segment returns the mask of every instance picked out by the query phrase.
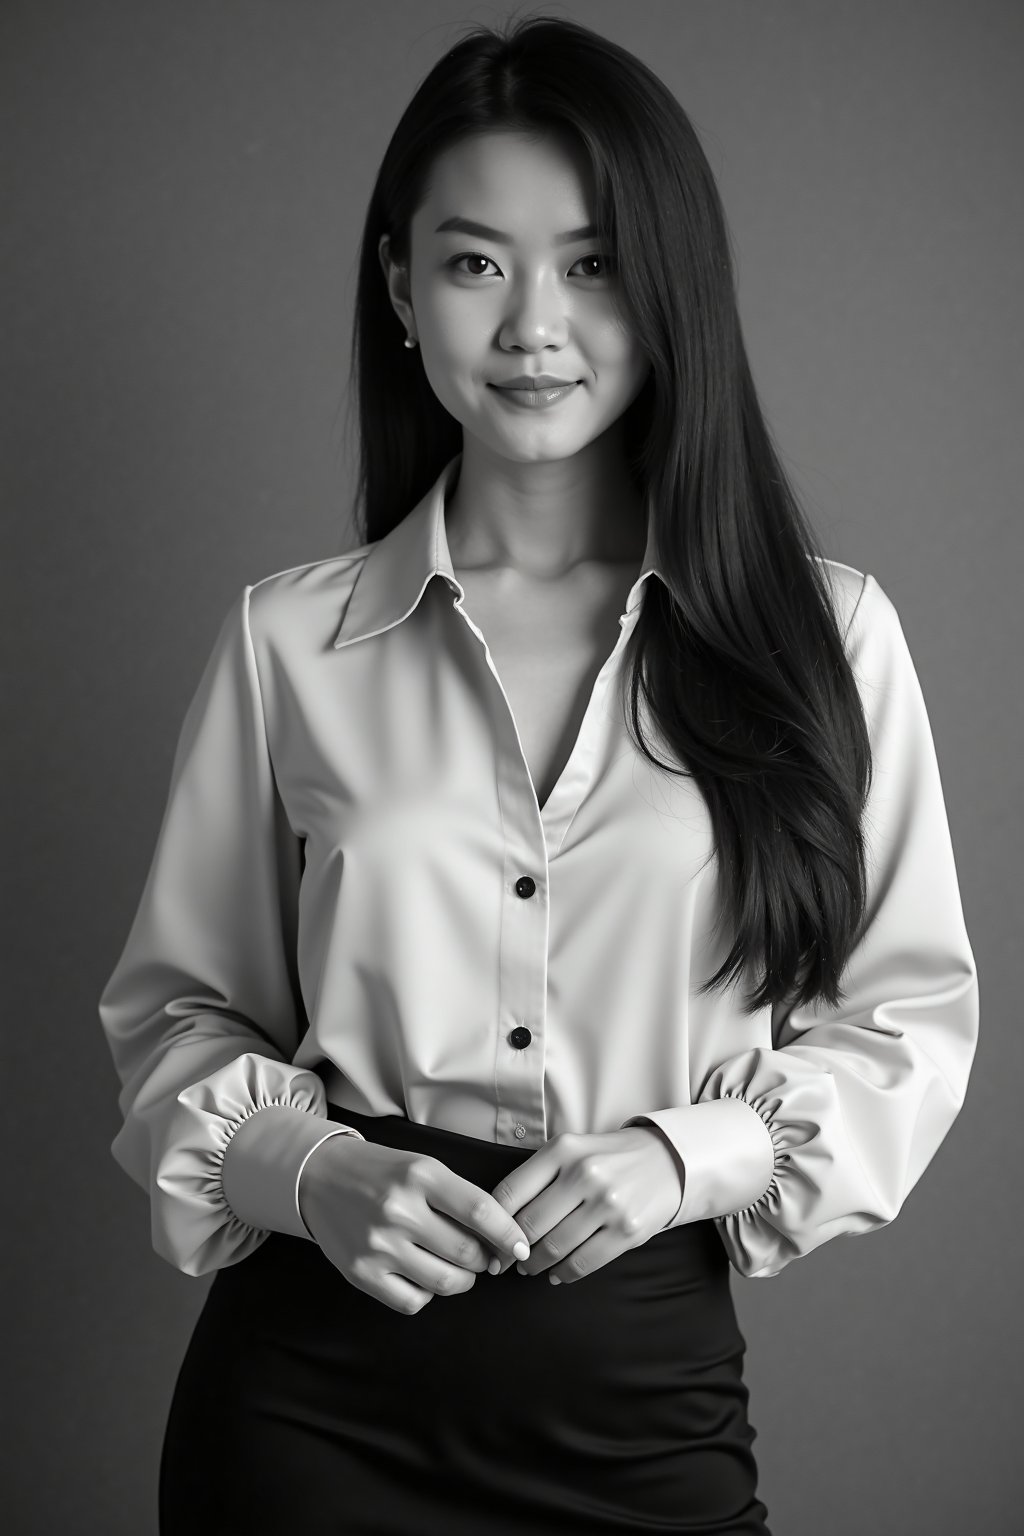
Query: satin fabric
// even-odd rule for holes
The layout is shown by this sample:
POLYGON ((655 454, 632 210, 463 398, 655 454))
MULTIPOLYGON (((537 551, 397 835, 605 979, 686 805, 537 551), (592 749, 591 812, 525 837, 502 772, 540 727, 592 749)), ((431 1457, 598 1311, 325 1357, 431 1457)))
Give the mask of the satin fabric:
POLYGON ((935 749, 918 676, 895 607, 875 577, 830 560, 823 570, 867 718, 876 774, 865 812, 869 900, 838 1004, 741 1010, 747 978, 711 995, 699 991, 730 948, 708 811, 693 782, 652 767, 630 740, 620 695, 625 645, 660 568, 651 540, 563 773, 539 806, 507 696, 450 560, 444 506, 458 471, 457 458, 387 536, 346 555, 277 573, 246 587, 227 612, 181 730, 164 819, 132 929, 99 1006, 122 1088, 114 1157, 149 1194, 154 1248, 184 1273, 199 1275, 245 1260, 275 1230, 308 1240, 297 1207, 303 1161, 328 1133, 326 1098, 359 1114, 398 1115, 513 1149, 536 1150, 561 1131, 598 1132, 649 1122, 672 1143, 686 1176, 671 1227, 714 1219, 733 1266, 745 1276, 770 1276, 837 1235, 867 1232, 893 1219, 954 1121, 966 1090, 978 1029, 978 980, 961 904, 935 749))
MULTIPOLYGON (((768 1536, 765 1507, 758 1497, 742 1365, 744 1345, 731 1301, 728 1260, 712 1222, 700 1222, 660 1233, 581 1280, 554 1289, 543 1276, 479 1275, 470 1292, 431 1299, 417 1315, 402 1315, 350 1284, 313 1244, 276 1233, 240 1263, 221 1270, 213 1282, 177 1380, 165 1437, 159 1492, 161 1536, 214 1536, 243 1524, 248 1536, 294 1531, 320 1536, 615 1536, 654 1531, 690 1536, 768 1536)), ((393 1117, 374 1118, 328 1105, 329 1117, 353 1122, 366 1139, 432 1156, 482 1188, 489 1188, 531 1154, 393 1117)))

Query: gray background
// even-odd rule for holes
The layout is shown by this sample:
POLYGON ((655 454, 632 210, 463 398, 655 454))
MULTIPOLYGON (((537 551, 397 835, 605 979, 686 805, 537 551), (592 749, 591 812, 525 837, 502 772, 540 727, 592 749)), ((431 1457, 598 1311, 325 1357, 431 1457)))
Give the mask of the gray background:
MULTIPOLYGON (((350 547, 351 446, 343 420, 357 236, 384 145, 417 83, 466 21, 494 19, 503 7, 454 3, 167 2, 7 3, 0 10, 5 295, 3 334, 5 710, 6 984, 3 1111, 14 1296, 5 1308, 5 1502, 12 1532, 152 1536, 159 1443, 174 1377, 209 1282, 182 1276, 150 1251, 147 1200, 112 1161, 117 1086, 95 1010, 136 908, 162 810, 177 730, 224 611, 245 581, 350 547)), ((964 1112, 895 1225, 862 1240, 839 1239, 771 1281, 736 1281, 764 1494, 778 1536, 1013 1536, 1021 1346, 1020 699, 1021 482, 1022 8, 1012 3, 574 3, 551 7, 625 44, 659 72, 693 118, 718 176, 738 251, 742 311, 755 377, 787 461, 830 554, 876 575, 899 609, 928 701, 981 988, 982 1043, 964 1112)), ((260 1484, 239 1491, 239 1530, 260 1484)))

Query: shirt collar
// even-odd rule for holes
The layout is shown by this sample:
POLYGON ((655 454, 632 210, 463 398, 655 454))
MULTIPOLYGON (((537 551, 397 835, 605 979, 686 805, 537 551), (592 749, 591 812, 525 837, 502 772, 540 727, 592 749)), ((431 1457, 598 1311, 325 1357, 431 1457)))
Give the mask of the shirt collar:
MULTIPOLYGON (((429 582, 436 576, 442 577, 460 599, 465 594, 452 565, 445 529, 445 500, 456 482, 462 453, 452 458, 419 503, 382 538, 372 543, 358 574, 334 643, 334 648, 381 633, 407 617, 418 604, 429 582)), ((649 516, 647 541, 641 572, 628 593, 626 613, 631 615, 641 602, 643 583, 652 572, 665 580, 656 560, 653 518, 649 516)))

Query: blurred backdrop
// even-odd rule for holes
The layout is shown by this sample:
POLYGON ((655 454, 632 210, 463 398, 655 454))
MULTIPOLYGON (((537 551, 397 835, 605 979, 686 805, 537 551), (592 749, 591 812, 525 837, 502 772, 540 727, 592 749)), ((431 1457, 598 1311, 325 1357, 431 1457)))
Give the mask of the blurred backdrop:
MULTIPOLYGON (((5 1503, 11 1535, 155 1536, 155 1487, 163 1423, 178 1366, 209 1281, 180 1275, 150 1250, 148 1201, 111 1159, 118 1088, 95 1008, 133 917, 161 818, 177 731, 224 612, 244 582, 351 547, 352 442, 344 420, 356 251, 367 200, 386 142, 417 83, 467 22, 501 19, 503 5, 400 0, 363 7, 327 0, 4 1, 0 9, 3 510, 5 975, 3 1129, 8 1177, 5 1503)), ((836 1240, 769 1282, 735 1279, 765 1501, 777 1536, 1009 1536, 1018 1526, 1021 1227, 1020 815, 1021 493, 1022 8, 1015 3, 768 0, 582 1, 525 9, 577 19, 625 45, 657 70, 694 120, 718 177, 735 242, 745 337, 768 418, 828 554, 875 574, 898 608, 929 706, 982 996, 982 1042, 963 1114, 895 1224, 866 1238, 836 1240)))

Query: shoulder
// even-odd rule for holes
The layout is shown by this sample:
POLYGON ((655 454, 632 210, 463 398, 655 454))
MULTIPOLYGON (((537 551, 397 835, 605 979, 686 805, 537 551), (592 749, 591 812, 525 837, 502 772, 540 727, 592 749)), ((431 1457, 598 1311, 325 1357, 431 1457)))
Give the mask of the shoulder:
POLYGON ((895 605, 875 576, 844 563, 829 559, 818 559, 817 563, 824 574, 831 595, 837 622, 848 652, 858 651, 869 636, 890 644, 902 637, 902 629, 895 605))
POLYGON ((917 670, 896 605, 875 576, 834 561, 823 561, 831 590, 835 594, 837 610, 842 613, 844 648, 869 719, 873 719, 887 701, 902 700, 908 712, 908 722, 913 712, 912 700, 921 692, 917 670))
POLYGON ((247 606, 249 627, 255 644, 275 649, 300 638, 332 644, 360 573, 373 544, 367 543, 338 556, 313 561, 265 575, 248 584, 240 598, 247 606))
POLYGON ((845 641, 848 637, 857 609, 862 599, 869 577, 855 567, 836 560, 815 557, 815 563, 823 577, 830 596, 837 626, 845 641))

